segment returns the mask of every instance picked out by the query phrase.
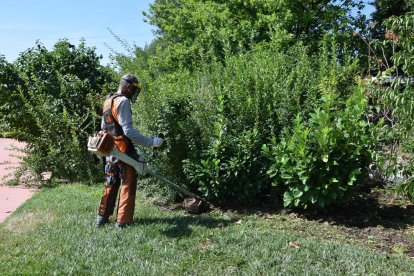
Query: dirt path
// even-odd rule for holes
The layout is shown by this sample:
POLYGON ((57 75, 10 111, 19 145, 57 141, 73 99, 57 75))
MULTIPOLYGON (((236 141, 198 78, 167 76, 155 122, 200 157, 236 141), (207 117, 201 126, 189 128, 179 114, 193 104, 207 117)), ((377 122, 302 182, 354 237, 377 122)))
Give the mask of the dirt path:
POLYGON ((22 153, 15 149, 15 147, 20 148, 24 147, 26 144, 12 139, 0 138, 0 223, 4 221, 8 216, 35 193, 35 189, 29 189, 21 187, 17 187, 5 186, 5 184, 11 177, 15 169, 19 166, 20 160, 17 156, 21 156, 22 153))

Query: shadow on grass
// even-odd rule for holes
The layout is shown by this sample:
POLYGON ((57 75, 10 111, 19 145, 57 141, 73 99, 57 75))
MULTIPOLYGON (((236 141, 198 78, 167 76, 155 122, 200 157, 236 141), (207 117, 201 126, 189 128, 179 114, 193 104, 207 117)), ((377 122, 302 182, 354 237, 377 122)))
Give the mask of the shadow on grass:
POLYGON ((361 240, 365 242, 370 241, 372 246, 386 252, 392 253, 401 252, 408 256, 414 257, 414 239, 410 232, 414 225, 414 205, 405 205, 400 203, 394 204, 392 200, 387 203, 379 199, 378 195, 367 194, 349 204, 331 209, 326 212, 308 212, 301 211, 296 213, 306 219, 321 222, 327 222, 332 225, 344 226, 347 228, 343 231, 349 238, 361 240))
POLYGON ((383 192, 364 193, 349 203, 338 206, 331 206, 328 210, 320 209, 309 209, 305 210, 297 209, 284 209, 280 200, 279 204, 273 200, 262 200, 259 204, 248 206, 249 205, 239 206, 226 206, 221 209, 249 215, 254 214, 295 214, 305 219, 321 222, 326 222, 335 225, 362 229, 381 226, 386 229, 402 230, 414 226, 414 205, 401 204, 400 202, 393 202, 393 198, 389 196, 385 198, 383 192))
POLYGON ((380 226, 387 229, 402 230, 414 226, 414 206, 412 205, 405 206, 401 205, 394 205, 381 203, 376 196, 367 195, 343 206, 339 206, 332 208, 328 211, 323 212, 319 211, 298 211, 299 214, 303 215, 306 219, 322 221, 326 221, 333 224, 362 229, 365 228, 376 227, 380 226))
POLYGON ((219 228, 223 228, 227 225, 235 221, 235 219, 223 219, 213 218, 207 215, 193 216, 181 216, 166 218, 137 218, 132 226, 149 225, 153 225, 153 226, 165 224, 170 225, 164 230, 159 231, 164 234, 170 238, 174 238, 187 237, 191 235, 193 231, 193 226, 199 226, 210 229, 219 228))

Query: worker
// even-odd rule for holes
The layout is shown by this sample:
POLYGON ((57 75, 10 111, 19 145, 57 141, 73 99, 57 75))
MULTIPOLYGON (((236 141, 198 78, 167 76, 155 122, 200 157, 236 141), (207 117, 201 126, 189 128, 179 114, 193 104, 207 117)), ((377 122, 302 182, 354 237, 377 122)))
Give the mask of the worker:
MULTIPOLYGON (((131 107, 131 103, 135 102, 142 88, 136 77, 131 74, 126 74, 121 78, 118 90, 117 92, 107 97, 104 103, 101 127, 103 131, 108 133, 114 138, 115 146, 122 152, 137 160, 138 156, 133 144, 136 144, 147 147, 160 147, 163 143, 164 139, 157 137, 152 138, 141 135, 133 126, 131 107)), ((118 208, 115 226, 118 228, 124 228, 132 224, 135 205, 137 178, 135 169, 131 166, 111 156, 106 158, 105 173, 106 179, 106 183, 100 203, 96 222, 98 227, 110 222, 109 217, 113 215, 120 185, 121 186, 118 204, 118 208)))

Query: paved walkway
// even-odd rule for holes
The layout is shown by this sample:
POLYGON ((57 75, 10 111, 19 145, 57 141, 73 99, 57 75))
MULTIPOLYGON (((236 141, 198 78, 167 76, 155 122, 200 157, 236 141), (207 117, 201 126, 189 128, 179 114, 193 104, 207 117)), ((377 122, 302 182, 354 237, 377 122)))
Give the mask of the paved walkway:
POLYGON ((11 139, 0 138, 0 223, 4 221, 9 215, 34 194, 35 189, 30 189, 21 187, 17 187, 5 186, 6 181, 10 179, 14 171, 18 166, 21 160, 16 156, 21 156, 22 153, 12 148, 16 147, 21 148, 25 146, 25 144, 11 139))

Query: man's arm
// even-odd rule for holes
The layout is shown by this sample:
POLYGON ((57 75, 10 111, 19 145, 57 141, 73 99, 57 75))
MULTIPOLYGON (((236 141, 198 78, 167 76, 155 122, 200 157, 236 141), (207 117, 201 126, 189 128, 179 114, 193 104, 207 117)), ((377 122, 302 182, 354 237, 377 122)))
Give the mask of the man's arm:
POLYGON ((116 106, 118 117, 118 121, 123 130, 124 134, 134 143, 147 147, 152 147, 154 142, 153 143, 153 138, 147 137, 140 134, 137 130, 133 128, 132 116, 130 102, 128 99, 121 97, 119 99, 117 107, 116 106))

